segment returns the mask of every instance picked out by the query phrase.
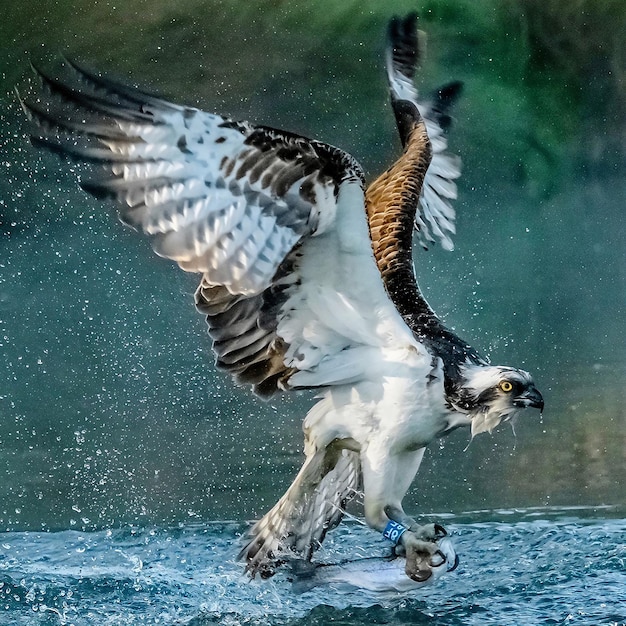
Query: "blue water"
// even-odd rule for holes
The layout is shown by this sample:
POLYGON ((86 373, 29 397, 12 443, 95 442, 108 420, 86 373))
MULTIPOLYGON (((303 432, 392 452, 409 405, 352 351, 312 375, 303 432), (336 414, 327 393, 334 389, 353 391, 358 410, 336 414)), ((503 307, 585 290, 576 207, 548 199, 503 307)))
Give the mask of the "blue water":
MULTIPOLYGON (((330 588, 316 588, 299 596, 292 591, 287 571, 268 581, 248 581, 242 574, 242 565, 234 560, 245 524, 230 522, 218 522, 175 528, 127 528, 94 532, 11 532, 0 535, 0 624, 33 625, 119 625, 152 624, 199 626, 214 624, 237 625, 311 625, 404 624, 419 625, 506 624, 626 625, 626 521, 617 510, 608 508, 600 511, 552 509, 485 512, 443 518, 462 560, 458 569, 445 575, 435 586, 419 589, 409 595, 380 597, 363 592, 340 593, 330 588)), ((332 562, 342 558, 383 554, 388 546, 365 527, 349 522, 336 529, 319 555, 319 561, 332 562)))

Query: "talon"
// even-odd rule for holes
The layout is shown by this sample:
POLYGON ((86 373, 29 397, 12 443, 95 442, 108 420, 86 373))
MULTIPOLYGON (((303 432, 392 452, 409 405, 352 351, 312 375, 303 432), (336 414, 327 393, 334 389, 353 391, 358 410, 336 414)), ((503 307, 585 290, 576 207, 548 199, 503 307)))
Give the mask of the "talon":
POLYGON ((458 567, 459 559, 452 546, 450 539, 446 538, 447 532, 438 523, 433 525, 423 526, 418 529, 418 534, 411 530, 406 531, 401 537, 400 542, 396 547, 396 554, 404 553, 406 557, 405 572, 408 577, 417 582, 422 583, 430 579, 434 573, 436 578, 441 575, 444 570, 452 571, 458 567), (440 539, 441 543, 436 542, 440 539))
POLYGON ((432 556, 430 560, 430 566, 435 568, 440 566, 447 562, 447 558, 444 553, 440 550, 438 549, 432 556), (432 559, 436 556, 439 556, 442 560, 438 563, 434 563, 432 559))
POLYGON ((445 529, 444 527, 437 523, 435 523, 434 526, 435 534, 435 538, 438 539, 442 538, 448 535, 448 533, 445 529))
POLYGON ((444 564, 448 560, 442 551, 438 549, 437 544, 432 541, 425 541, 418 537, 411 531, 407 531, 402 537, 402 541, 406 554, 406 559, 405 572, 408 577, 417 582, 422 583, 431 578, 434 569, 444 564), (438 554, 439 563, 433 563, 433 559, 438 554))
POLYGON ((452 567, 448 568, 447 572, 451 572, 455 570, 456 570, 460 562, 459 556, 456 554, 455 553, 455 558, 452 567))
POLYGON ((418 570, 414 572, 409 570, 408 566, 405 570, 408 577, 417 582, 424 582, 428 580, 432 575, 432 571, 428 569, 424 570, 418 570))

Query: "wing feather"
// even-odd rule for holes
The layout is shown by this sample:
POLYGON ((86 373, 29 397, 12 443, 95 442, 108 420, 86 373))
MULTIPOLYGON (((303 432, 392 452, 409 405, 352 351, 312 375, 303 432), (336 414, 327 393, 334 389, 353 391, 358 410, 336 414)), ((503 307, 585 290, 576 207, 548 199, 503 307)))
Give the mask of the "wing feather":
MULTIPOLYGON (((372 291, 372 285, 354 286, 346 279, 364 270, 344 259, 357 252, 357 260, 372 255, 365 224, 362 169, 350 156, 334 147, 290 133, 237 121, 189 107, 179 106, 86 70, 67 60, 60 79, 36 69, 42 87, 39 93, 22 100, 23 109, 40 130, 32 142, 79 161, 101 165, 104 175, 82 178, 81 187, 94 196, 116 200, 122 221, 149 236, 156 253, 177 262, 182 269, 203 275, 195 298, 198 309, 206 315, 218 366, 263 394, 291 386, 327 385, 358 378, 363 369, 352 352, 371 340, 371 319, 365 322, 353 290, 372 291), (358 240, 347 245, 337 234, 337 211, 351 215, 347 237, 358 240), (330 259, 345 270, 343 277, 325 268, 330 259), (295 372, 309 373, 298 383, 289 381, 295 372)), ((379 281, 370 257, 369 280, 379 281)))
POLYGON ((442 88, 431 103, 419 102, 413 79, 419 56, 419 40, 416 14, 411 14, 404 19, 396 18, 390 22, 387 64, 391 101, 404 150, 400 158, 368 187, 366 195, 368 218, 375 258, 388 294, 406 324, 417 338, 434 354, 447 351, 467 352, 465 343, 444 327, 423 296, 416 281, 412 253, 412 232, 417 229, 420 244, 439 239, 443 248, 451 249, 455 214, 450 202, 456 195, 455 179, 460 172, 459 161, 445 152, 447 145, 443 131, 449 124, 447 110, 458 94, 461 87, 459 83, 442 88))
POLYGON ((361 486, 361 469, 359 456, 357 452, 331 445, 325 449, 309 456, 292 485, 273 508, 247 532, 245 545, 238 557, 247 561, 246 569, 254 576, 258 573, 263 577, 272 576, 275 567, 286 560, 296 557, 309 560, 321 544, 327 532, 337 526, 343 517, 346 505, 356 496, 361 486))
MULTIPOLYGON (((425 248, 437 238, 444 249, 453 249, 452 236, 455 232, 454 224, 455 212, 450 201, 457 199, 457 189, 455 181, 460 175, 460 158, 447 153, 447 140, 444 132, 450 124, 449 110, 461 93, 462 84, 456 81, 439 89, 427 101, 420 100, 413 82, 414 75, 420 59, 420 46, 425 47, 417 29, 417 14, 413 13, 403 19, 395 18, 390 22, 387 52, 387 72, 392 102, 406 101, 415 104, 425 124, 432 151, 432 158, 424 179, 415 220, 419 243, 425 248)), ((410 128, 400 127, 401 137, 404 145, 410 128)))

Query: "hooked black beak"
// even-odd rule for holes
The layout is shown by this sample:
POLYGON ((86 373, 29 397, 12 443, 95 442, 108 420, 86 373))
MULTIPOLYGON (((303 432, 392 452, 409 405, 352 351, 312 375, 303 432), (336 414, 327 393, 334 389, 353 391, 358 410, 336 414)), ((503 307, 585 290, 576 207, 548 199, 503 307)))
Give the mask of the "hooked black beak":
POLYGON ((520 406, 527 407, 531 407, 536 408, 543 412, 544 406, 544 401, 542 396, 540 392, 533 386, 526 391, 517 399, 520 406))

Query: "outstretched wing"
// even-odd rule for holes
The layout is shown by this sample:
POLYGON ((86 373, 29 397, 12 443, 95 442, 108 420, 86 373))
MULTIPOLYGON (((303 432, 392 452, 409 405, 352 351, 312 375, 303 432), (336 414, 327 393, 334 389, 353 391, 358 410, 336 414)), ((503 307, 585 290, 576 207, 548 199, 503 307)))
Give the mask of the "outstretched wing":
MULTIPOLYGON (((82 188, 96 196, 116 199, 122 221, 150 236, 155 252, 177 262, 182 269, 203 274, 195 300, 200 311, 206 314, 218 366, 232 373, 239 382, 252 384, 261 396, 289 386, 331 385, 357 378, 362 367, 350 349, 371 341, 352 299, 346 296, 346 280, 336 268, 343 264, 345 272, 363 273, 356 263, 342 263, 340 257, 372 255, 363 212, 363 172, 352 157, 336 148, 289 133, 209 114, 194 108, 179 106, 91 73, 67 61, 63 80, 39 73, 43 90, 22 100, 23 109, 41 130, 32 142, 82 161, 96 163, 103 175, 81 181, 82 188), (343 220, 358 219, 363 223, 337 234, 337 212, 343 220)), ((372 290, 365 280, 362 291, 372 290)))
MULTIPOLYGON (((450 124, 449 110, 461 93, 462 86, 461 82, 452 82, 440 88, 429 99, 420 101, 414 83, 415 72, 419 65, 421 52, 426 46, 417 29, 417 13, 411 13, 403 19, 397 17, 390 20, 387 53, 387 72, 392 102, 395 111, 399 102, 408 101, 415 105, 424 121, 432 150, 432 159, 425 176, 415 217, 415 226, 418 233, 418 241, 424 247, 438 239, 444 249, 453 250, 452 236, 455 232, 455 211, 450 202, 457 198, 455 179, 460 176, 460 158, 447 152, 447 141, 445 133, 450 124)), ((401 139, 405 145, 409 129, 396 113, 401 139)))
POLYGON ((366 203, 374 253, 387 293, 407 325, 432 354, 440 357, 458 355, 463 359, 478 360, 478 356, 472 348, 443 325, 420 292, 413 267, 411 230, 417 229, 422 244, 437 235, 445 249, 453 247, 450 236, 454 231, 454 210, 449 203, 456 195, 455 179, 460 173, 458 159, 447 153, 444 129, 449 123, 447 110, 460 91, 460 83, 453 83, 439 90, 437 97, 429 104, 419 102, 413 80, 419 57, 420 45, 416 13, 403 19, 393 18, 389 26, 387 69, 392 105, 404 150, 399 159, 367 187, 366 203))

